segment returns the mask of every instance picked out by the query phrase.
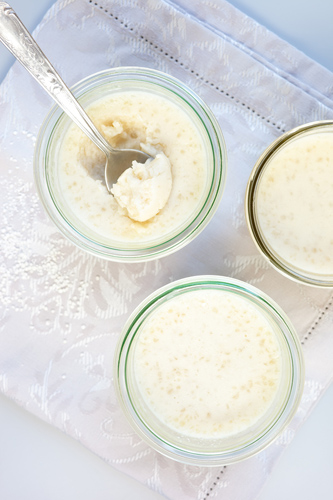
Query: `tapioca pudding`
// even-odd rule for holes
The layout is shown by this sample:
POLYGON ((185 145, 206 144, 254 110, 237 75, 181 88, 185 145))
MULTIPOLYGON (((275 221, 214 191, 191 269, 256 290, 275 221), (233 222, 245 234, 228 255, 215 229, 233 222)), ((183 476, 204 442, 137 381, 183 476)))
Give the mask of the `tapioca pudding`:
POLYGON ((333 128, 326 131, 324 129, 297 136, 276 152, 268 162, 263 171, 258 184, 256 202, 257 217, 260 233, 271 251, 285 265, 302 274, 323 277, 333 277, 333 128))
POLYGON ((118 91, 91 104, 87 111, 96 125, 113 147, 141 149, 151 154, 156 159, 145 168, 141 165, 134 165, 130 172, 113 189, 114 196, 108 192, 104 180, 105 155, 74 125, 70 126, 61 146, 60 159, 60 172, 63 194, 69 207, 78 218, 84 221, 85 225, 104 238, 117 241, 143 242, 160 238, 183 225, 198 211, 206 188, 207 178, 207 154, 205 145, 196 125, 185 111, 165 97, 144 91, 118 91))
POLYGON ((139 390, 150 409, 167 426, 184 435, 200 438, 220 438, 240 433, 254 425, 269 411, 280 386, 281 376, 281 359, 280 348, 273 328, 260 310, 247 300, 227 291, 215 290, 198 290, 184 293, 168 301, 153 312, 138 332, 134 354, 133 368, 139 390))

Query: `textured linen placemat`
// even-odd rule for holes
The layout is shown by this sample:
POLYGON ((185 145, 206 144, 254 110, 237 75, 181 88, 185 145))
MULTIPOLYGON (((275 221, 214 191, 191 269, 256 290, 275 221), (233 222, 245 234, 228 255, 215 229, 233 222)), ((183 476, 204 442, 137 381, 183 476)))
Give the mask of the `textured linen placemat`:
POLYGON ((258 253, 246 227, 243 206, 246 183, 255 161, 268 144, 286 130, 306 122, 333 117, 332 74, 222 0, 209 1, 127 0, 69 0, 56 2, 35 32, 38 42, 69 85, 90 74, 109 67, 135 65, 156 68, 180 78, 208 103, 220 122, 228 148, 228 176, 225 192, 218 211, 206 229, 194 242, 175 254, 151 263, 129 264, 110 263, 85 254, 63 238, 48 219, 39 202, 33 182, 33 152, 37 133, 52 101, 18 63, 13 66, 0 88, 0 229, 1 233, 0 270, 0 388, 2 392, 36 415, 77 439, 113 466, 129 474, 173 500, 224 498, 242 500, 253 499, 260 490, 277 458, 286 447, 332 378, 333 328, 332 292, 299 285, 278 274, 258 253), (113 354, 118 335, 128 315, 145 296, 171 280, 197 274, 220 274, 242 279, 262 289, 281 305, 295 325, 304 348, 306 364, 306 384, 299 410, 289 426, 275 443, 252 459, 228 467, 207 469, 178 464, 154 452, 134 434, 122 415, 114 394, 112 375, 113 354))

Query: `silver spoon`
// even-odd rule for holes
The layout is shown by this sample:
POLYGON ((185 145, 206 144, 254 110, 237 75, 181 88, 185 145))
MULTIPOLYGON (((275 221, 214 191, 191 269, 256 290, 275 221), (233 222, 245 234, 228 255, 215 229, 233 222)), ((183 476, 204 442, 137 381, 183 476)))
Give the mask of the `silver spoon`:
POLYGON ((48 60, 36 42, 20 20, 10 5, 5 2, 0 2, 0 40, 12 53, 15 57, 30 73, 62 109, 103 152, 106 156, 105 173, 105 180, 108 192, 124 170, 131 166, 133 161, 143 163, 151 157, 144 152, 132 149, 114 149, 100 133, 48 60))

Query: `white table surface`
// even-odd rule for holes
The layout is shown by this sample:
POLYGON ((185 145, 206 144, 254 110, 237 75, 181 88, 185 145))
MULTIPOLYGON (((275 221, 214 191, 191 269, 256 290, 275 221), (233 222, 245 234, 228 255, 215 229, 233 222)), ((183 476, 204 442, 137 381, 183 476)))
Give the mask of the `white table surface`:
MULTIPOLYGON (((136 499, 157 500, 163 497, 112 468, 77 442, 27 412, 0 394, 0 500, 131 500, 136 499)), ((333 387, 331 385, 279 461, 257 500, 333 500, 333 432, 332 428, 333 406, 333 387)), ((333 0, 280 0, 276 2, 264 0, 229 0, 234 5, 329 69, 333 72, 333 0)), ((11 0, 11 4, 29 30, 33 30, 48 9, 53 4, 53 0, 11 0)), ((4 47, 0 45, 0 83, 14 60, 4 47)))

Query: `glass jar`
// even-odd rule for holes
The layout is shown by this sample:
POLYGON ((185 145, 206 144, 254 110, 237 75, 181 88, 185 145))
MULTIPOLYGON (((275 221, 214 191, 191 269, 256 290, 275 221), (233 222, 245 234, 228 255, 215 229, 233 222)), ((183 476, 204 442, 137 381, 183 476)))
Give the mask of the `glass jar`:
POLYGON ((252 237, 259 250, 278 271, 290 278, 301 283, 321 287, 333 287, 333 121, 319 121, 300 126, 286 133, 274 141, 262 154, 253 169, 248 182, 245 200, 245 208, 247 223, 252 237))
MULTIPOLYGON (((251 457, 266 447, 281 433, 296 411, 302 394, 304 379, 304 366, 301 346, 295 330, 286 315, 274 301, 255 287, 238 280, 216 276, 198 276, 173 282, 155 291, 140 304, 126 322, 117 345, 114 361, 114 380, 116 392, 123 411, 136 433, 157 451, 177 461, 193 465, 210 466, 230 464, 251 457), (180 343, 170 336, 170 329, 162 327, 157 318, 165 318, 166 311, 172 312, 178 300, 191 300, 199 295, 208 293, 223 293, 224 300, 239 301, 250 311, 246 318, 258 318, 266 323, 278 347, 279 375, 274 394, 261 414, 248 424, 239 424, 245 415, 238 415, 235 428, 223 434, 212 433, 197 435, 183 430, 182 423, 176 428, 158 408, 157 402, 147 400, 146 395, 155 393, 144 389, 140 377, 140 366, 150 365, 150 359, 141 357, 149 345, 158 346, 158 336, 166 335, 166 343, 152 351, 159 355, 152 355, 152 372, 148 372, 148 382, 159 372, 158 391, 163 387, 162 399, 168 409, 175 398, 173 387, 177 385, 177 372, 180 366, 187 378, 182 379, 194 388, 191 403, 193 414, 197 416, 200 408, 195 406, 200 399, 201 377, 191 355, 186 351, 187 345, 198 343, 199 355, 210 359, 206 348, 218 352, 218 361, 222 342, 221 364, 224 354, 228 358, 236 377, 240 369, 243 378, 248 376, 246 363, 239 367, 241 352, 247 343, 253 341, 258 332, 253 324, 253 338, 234 329, 231 336, 236 335, 235 351, 231 351, 225 344, 225 323, 204 335, 202 328, 196 338, 192 333, 193 327, 182 318, 176 321, 184 321, 179 332, 186 350, 181 352, 180 343), (170 388, 166 386, 163 371, 168 370, 172 359, 177 359, 181 359, 172 377, 170 388), (152 324, 155 328, 153 336, 145 337, 147 331, 151 332, 152 324), (243 338, 238 345, 238 334, 243 338), (172 357, 166 360, 165 355, 172 357)), ((225 406, 223 374, 222 379, 222 396, 212 389, 212 397, 208 397, 209 405, 220 405, 217 414, 220 419, 220 406, 225 406)), ((262 359, 255 355, 251 362, 255 372, 262 359)), ((251 404, 255 409, 262 393, 260 387, 251 404)), ((218 311, 214 308, 199 315, 205 323, 208 314, 214 314, 218 311)), ((203 373, 218 373, 211 370, 210 361, 203 368, 203 373)), ((242 398, 239 402, 245 413, 247 405, 242 398)), ((209 388, 216 380, 205 380, 209 388)), ((234 313, 234 319, 238 322, 239 313, 234 313)), ((258 341, 261 346, 269 338, 258 341)), ((264 384, 271 384, 267 376, 264 384)), ((184 394, 188 393, 188 387, 184 387, 184 394)), ((194 328, 201 328, 196 322, 194 328)), ((203 427, 206 422, 204 412, 203 427)), ((263 362, 261 369, 266 370, 263 362)))
POLYGON ((222 133, 215 117, 206 104, 190 89, 177 79, 156 70, 136 67, 124 67, 102 71, 86 78, 72 88, 73 93, 84 108, 101 99, 123 91, 144 92, 165 98, 187 115, 200 135, 205 152, 205 168, 207 173, 201 196, 192 212, 187 215, 179 224, 156 238, 153 235, 142 241, 121 240, 114 237, 98 234, 95 230, 88 226, 84 217, 80 217, 75 213, 63 193, 63 188, 59 179, 59 155, 64 138, 72 122, 57 106, 51 110, 42 126, 36 143, 34 165, 35 180, 39 196, 49 216, 64 236, 82 249, 95 255, 109 260, 133 262, 150 260, 164 256, 176 251, 186 245, 201 232, 215 213, 222 195, 226 178, 226 149, 222 133))

